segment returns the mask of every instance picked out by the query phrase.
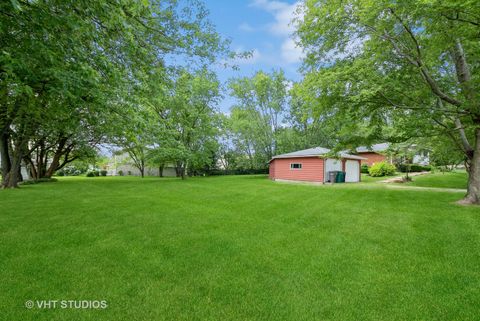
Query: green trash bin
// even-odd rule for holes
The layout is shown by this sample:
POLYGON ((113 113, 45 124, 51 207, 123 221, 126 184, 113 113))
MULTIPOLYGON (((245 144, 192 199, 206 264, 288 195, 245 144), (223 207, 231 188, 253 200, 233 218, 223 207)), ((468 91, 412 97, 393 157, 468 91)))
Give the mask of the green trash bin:
POLYGON ((345 178, 346 172, 340 171, 338 171, 336 177, 335 182, 338 183, 343 183, 345 182, 345 178))

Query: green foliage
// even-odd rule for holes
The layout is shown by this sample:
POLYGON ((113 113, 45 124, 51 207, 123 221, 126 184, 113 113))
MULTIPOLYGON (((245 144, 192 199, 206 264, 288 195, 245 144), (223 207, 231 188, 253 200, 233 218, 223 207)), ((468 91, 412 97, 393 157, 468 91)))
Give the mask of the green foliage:
POLYGON ((80 165, 81 166, 76 166, 76 164, 74 164, 72 165, 63 167, 62 169, 56 172, 56 175, 59 176, 77 176, 82 174, 86 172, 87 170, 87 168, 80 165))
POLYGON ((237 169, 225 170, 220 170, 218 169, 209 171, 205 174, 212 176, 227 175, 253 175, 264 174, 268 174, 268 169, 261 169, 241 168, 235 168, 237 169))
POLYGON ((116 173, 120 176, 124 176, 124 172, 121 170, 120 170, 116 173))
POLYGON ((86 173, 86 177, 93 177, 98 176, 92 171, 90 171, 86 173))
POLYGON ((399 171, 404 173, 408 171, 409 172, 418 172, 431 171, 432 169, 432 167, 427 165, 427 166, 420 165, 416 164, 401 164, 398 166, 397 167, 399 171))
POLYGON ((369 168, 368 164, 362 164, 361 167, 361 173, 367 174, 368 172, 369 174, 369 168))
POLYGON ((186 70, 180 70, 176 76, 171 90, 159 98, 150 108, 154 126, 158 126, 153 132, 155 137, 153 147, 145 153, 147 163, 159 166, 169 163, 175 164, 183 179, 189 170, 189 174, 199 170, 203 170, 214 165, 214 156, 218 148, 217 139, 219 118, 216 109, 220 96, 220 85, 216 75, 203 69, 191 74, 186 70))
POLYGON ((238 151, 247 156, 250 168, 260 168, 265 167, 269 159, 277 153, 278 146, 280 141, 286 142, 290 139, 285 135, 281 135, 281 120, 286 110, 288 98, 287 91, 288 82, 282 70, 274 71, 270 74, 262 72, 258 72, 252 77, 247 77, 232 79, 229 84, 230 94, 235 98, 237 103, 231 109, 230 117, 227 123, 226 123, 232 135, 232 141, 238 151))
POLYGON ((431 137, 421 142, 421 144, 427 148, 429 152, 430 163, 443 171, 451 171, 460 164, 464 164, 467 159, 465 155, 460 146, 456 144, 446 137, 442 135, 442 136, 431 137))
POLYGON ((306 54, 303 68, 305 72, 301 93, 305 100, 314 105, 317 113, 338 124, 336 135, 343 146, 378 140, 393 142, 404 142, 412 138, 444 137, 450 139, 455 148, 461 150, 474 179, 469 181, 476 186, 469 189, 467 202, 480 204, 480 159, 473 156, 480 154, 479 136, 474 133, 480 131, 480 98, 477 94, 480 90, 480 44, 478 40, 478 22, 471 18, 480 16, 480 6, 474 1, 437 0, 422 2, 412 0, 398 1, 328 1, 306 0, 298 20, 297 35, 306 54))
POLYGON ((101 170, 100 172, 100 176, 107 176, 107 170, 101 170))
MULTIPOLYGON (((186 66, 197 68, 229 56, 228 42, 222 39, 207 18, 208 12, 200 2, 193 1, 186 3, 174 0, 158 1, 106 1, 94 2, 69 0, 61 1, 16 1, 1 1, 0 8, 0 48, 0 131, 6 135, 6 144, 2 144, 2 154, 11 153, 7 158, 19 160, 29 158, 40 176, 49 175, 74 160, 90 156, 93 148, 124 128, 125 120, 139 109, 153 103, 144 92, 149 86, 166 87, 174 69, 179 67, 177 61, 182 61, 186 66), (49 168, 42 162, 37 161, 50 152, 52 159, 61 160, 49 162, 49 168), (170 57, 181 57, 181 59, 166 59, 166 55, 170 57), (13 149, 4 148, 11 145, 13 149)), ((19 170, 9 169, 4 163, 2 178, 14 177, 6 172, 19 170)))
POLYGON ((390 176, 395 174, 396 170, 395 165, 384 162, 378 162, 380 163, 376 163, 369 168, 368 171, 369 175, 373 177, 390 176))

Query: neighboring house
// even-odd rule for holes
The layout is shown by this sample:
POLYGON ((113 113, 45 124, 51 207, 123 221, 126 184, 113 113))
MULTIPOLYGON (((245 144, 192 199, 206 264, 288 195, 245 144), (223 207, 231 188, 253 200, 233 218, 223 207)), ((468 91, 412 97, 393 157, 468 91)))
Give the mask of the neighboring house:
POLYGON ((370 167, 376 163, 383 162, 392 162, 384 153, 388 150, 389 144, 387 143, 382 143, 380 144, 375 144, 370 147, 362 146, 357 148, 356 151, 357 155, 362 156, 360 157, 366 158, 362 162, 362 164, 366 164, 370 167))
MULTIPOLYGON (((107 164, 105 169, 107 170, 108 174, 112 176, 119 175, 120 171, 125 175, 141 176, 141 174, 138 168, 133 165, 133 161, 127 153, 119 155, 114 155, 111 159, 111 161, 107 164)), ((171 164, 166 164, 163 169, 163 176, 168 177, 175 177, 176 175, 175 167, 171 164)), ((153 167, 145 166, 145 176, 159 176, 159 167, 153 167)))
POLYGON ((269 177, 273 180, 308 181, 322 183, 329 181, 328 173, 331 171, 342 171, 346 172, 345 182, 359 182, 361 177, 360 172, 360 161, 364 159, 357 155, 352 155, 341 152, 338 159, 327 156, 330 150, 322 147, 308 149, 275 156, 269 161, 269 177))
MULTIPOLYGON (((380 162, 388 162, 392 163, 393 159, 385 154, 390 146, 390 143, 379 143, 381 144, 376 144, 369 147, 363 146, 356 148, 356 154, 366 159, 362 161, 362 164, 366 164, 370 166, 380 162)), ((413 164, 425 165, 429 165, 429 152, 425 150, 421 150, 416 152, 412 160, 413 164)), ((416 146, 412 144, 411 148, 414 150, 416 146)))
POLYGON ((425 166, 430 164, 429 159, 429 152, 427 151, 421 151, 414 155, 413 158, 413 164, 417 164, 425 166))

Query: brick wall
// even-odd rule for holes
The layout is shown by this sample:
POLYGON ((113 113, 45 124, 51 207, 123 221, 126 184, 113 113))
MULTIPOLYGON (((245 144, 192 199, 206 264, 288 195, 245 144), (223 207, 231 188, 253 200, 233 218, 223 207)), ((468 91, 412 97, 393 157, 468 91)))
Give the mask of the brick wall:
POLYGON ((360 156, 368 159, 364 160, 362 160, 361 163, 364 164, 368 164, 368 166, 371 166, 376 163, 387 161, 387 157, 384 155, 373 152, 367 152, 363 153, 358 153, 358 156, 360 156))

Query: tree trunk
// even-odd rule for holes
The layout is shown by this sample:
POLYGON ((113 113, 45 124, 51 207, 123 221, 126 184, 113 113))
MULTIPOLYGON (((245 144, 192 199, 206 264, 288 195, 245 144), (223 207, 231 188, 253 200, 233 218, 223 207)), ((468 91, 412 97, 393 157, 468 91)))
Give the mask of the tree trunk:
POLYGON ((176 173, 176 177, 181 177, 183 181, 184 178, 185 180, 185 170, 186 166, 184 162, 177 162, 176 165, 175 169, 176 173))
MULTIPOLYGON (((68 137, 63 137, 58 140, 57 147, 49 167, 45 170, 44 177, 47 178, 51 178, 60 165, 60 160, 66 151, 65 149, 64 149, 67 142, 68 137)), ((47 164, 46 163, 45 161, 45 167, 47 164)))
POLYGON ((18 167, 17 178, 17 182, 23 182, 24 179, 22 174, 21 167, 21 160, 20 162, 20 166, 18 167))
POLYGON ((2 183, 2 187, 5 188, 18 188, 18 183, 20 180, 21 161, 22 159, 22 150, 23 149, 19 148, 20 149, 15 151, 13 156, 10 170, 6 175, 2 183))
POLYGON ((475 128, 475 143, 473 155, 470 165, 468 169, 468 182, 467 193, 465 198, 458 202, 461 204, 480 204, 480 128, 475 128))
POLYGON ((2 182, 2 186, 4 186, 8 175, 11 169, 11 162, 9 150, 9 139, 8 134, 4 133, 2 133, 0 137, 0 146, 1 166, 2 182))
POLYGON ((180 171, 181 179, 184 180, 185 178, 185 167, 183 164, 180 169, 180 171))
POLYGON ((181 162, 177 162, 175 168, 176 177, 181 177, 182 162, 181 164, 181 162))
POLYGON ((25 158, 24 156, 24 162, 27 166, 28 171, 30 178, 34 180, 38 180, 39 177, 38 176, 36 168, 30 156, 26 156, 25 158))
POLYGON ((163 174, 164 166, 162 163, 159 167, 159 177, 163 177, 163 174))

